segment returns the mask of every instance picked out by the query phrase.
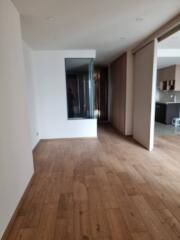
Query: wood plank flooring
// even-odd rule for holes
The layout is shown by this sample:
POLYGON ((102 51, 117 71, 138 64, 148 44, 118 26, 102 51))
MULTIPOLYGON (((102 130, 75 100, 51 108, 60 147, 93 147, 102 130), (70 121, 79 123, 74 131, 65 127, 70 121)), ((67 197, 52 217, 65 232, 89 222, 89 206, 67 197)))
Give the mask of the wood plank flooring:
POLYGON ((176 240, 180 239, 180 136, 160 137, 156 139, 156 147, 154 151, 150 153, 136 144, 130 139, 123 138, 117 134, 109 127, 103 127, 99 129, 99 139, 69 140, 64 140, 42 141, 38 146, 34 155, 34 159, 36 172, 16 218, 7 240, 172 240, 176 240))

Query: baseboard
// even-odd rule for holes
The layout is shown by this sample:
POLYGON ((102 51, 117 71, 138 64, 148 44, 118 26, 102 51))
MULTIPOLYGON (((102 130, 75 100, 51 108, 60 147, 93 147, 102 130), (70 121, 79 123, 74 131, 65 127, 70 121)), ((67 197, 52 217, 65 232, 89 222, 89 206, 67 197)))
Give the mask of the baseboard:
POLYGON ((40 138, 32 150, 33 154, 35 152, 41 140, 40 138))
POLYGON ((11 218, 1 239, 2 240, 7 240, 9 234, 10 234, 12 227, 20 209, 21 208, 24 201, 25 196, 27 193, 31 185, 33 177, 34 177, 34 174, 33 174, 30 180, 29 181, 29 182, 20 200, 11 218))
POLYGON ((95 139, 93 140, 97 139, 98 136, 94 136, 96 137, 78 137, 68 138, 70 137, 66 138, 55 138, 45 139, 41 139, 39 143, 41 142, 56 141, 61 141, 68 140, 66 141, 71 140, 82 140, 95 139))

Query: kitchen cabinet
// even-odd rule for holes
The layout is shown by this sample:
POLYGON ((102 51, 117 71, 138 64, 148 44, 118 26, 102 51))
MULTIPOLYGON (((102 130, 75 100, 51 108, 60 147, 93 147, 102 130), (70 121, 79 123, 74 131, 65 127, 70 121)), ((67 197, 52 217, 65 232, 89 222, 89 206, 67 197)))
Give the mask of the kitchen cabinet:
POLYGON ((180 103, 156 103, 156 107, 155 120, 158 122, 166 124, 170 124, 172 123, 172 119, 176 117, 179 117, 180 107, 180 103))
POLYGON ((157 122, 164 123, 166 122, 166 104, 156 103, 156 108, 155 119, 157 122))
POLYGON ((180 91, 180 65, 174 65, 169 67, 163 68, 158 70, 157 77, 158 88, 163 91, 168 90, 180 91))

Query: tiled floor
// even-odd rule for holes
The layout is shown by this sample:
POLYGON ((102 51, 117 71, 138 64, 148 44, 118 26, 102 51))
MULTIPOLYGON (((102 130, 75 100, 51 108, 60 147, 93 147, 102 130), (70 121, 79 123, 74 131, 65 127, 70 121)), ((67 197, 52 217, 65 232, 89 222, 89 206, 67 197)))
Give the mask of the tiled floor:
POLYGON ((155 136, 165 136, 172 135, 176 135, 180 134, 180 127, 175 127, 171 125, 168 125, 156 122, 155 125, 155 136))

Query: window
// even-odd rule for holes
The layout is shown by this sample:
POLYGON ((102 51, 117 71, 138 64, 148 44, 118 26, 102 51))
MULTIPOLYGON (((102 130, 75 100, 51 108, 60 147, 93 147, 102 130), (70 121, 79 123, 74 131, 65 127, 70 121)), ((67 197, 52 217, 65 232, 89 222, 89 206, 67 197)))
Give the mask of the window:
POLYGON ((94 92, 93 71, 93 59, 79 58, 69 58, 65 60, 66 79, 67 95, 67 105, 68 119, 82 119, 93 118, 94 116, 94 92))

